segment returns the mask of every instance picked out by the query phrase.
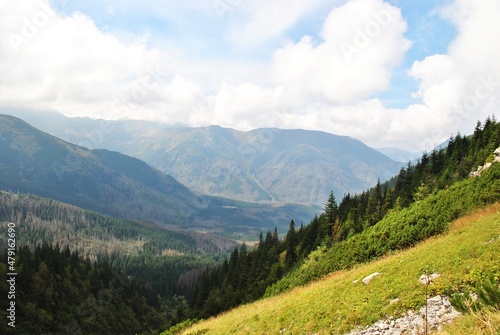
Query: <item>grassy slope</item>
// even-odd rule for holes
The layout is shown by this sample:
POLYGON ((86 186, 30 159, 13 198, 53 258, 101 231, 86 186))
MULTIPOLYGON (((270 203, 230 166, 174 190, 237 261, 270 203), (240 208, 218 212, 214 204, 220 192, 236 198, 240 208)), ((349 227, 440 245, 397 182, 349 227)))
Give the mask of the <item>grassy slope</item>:
MULTIPOLYGON (((415 309, 425 303, 423 287, 417 282, 424 269, 442 274, 430 288, 433 295, 439 293, 449 285, 461 285, 464 281, 477 279, 485 269, 500 271, 498 261, 500 257, 500 202, 487 208, 477 211, 453 223, 448 233, 428 240, 419 244, 414 248, 399 252, 367 264, 358 266, 351 270, 336 272, 321 280, 279 296, 266 299, 241 307, 215 318, 201 322, 186 330, 184 334, 342 334, 358 326, 370 325, 379 319, 392 315, 398 316, 409 309, 415 309), (374 272, 384 272, 381 276, 377 277, 367 286, 357 281, 374 272), (395 297, 400 299, 397 303, 389 304, 395 297)), ((469 334, 482 333, 477 322, 467 315, 441 334, 469 334)), ((499 319, 497 314, 493 318, 499 319)))

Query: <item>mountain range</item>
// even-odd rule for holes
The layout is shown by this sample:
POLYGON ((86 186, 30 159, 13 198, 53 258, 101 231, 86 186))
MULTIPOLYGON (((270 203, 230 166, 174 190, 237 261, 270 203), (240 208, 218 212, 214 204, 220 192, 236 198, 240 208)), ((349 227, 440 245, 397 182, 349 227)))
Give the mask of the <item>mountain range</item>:
POLYGON ((349 193, 361 192, 375 185, 378 179, 383 181, 397 174, 402 165, 376 150, 353 138, 316 131, 263 128, 245 132, 214 126, 197 128, 171 127, 153 122, 128 120, 110 121, 81 118, 70 118, 54 112, 41 113, 23 110, 8 110, 4 113, 18 115, 42 130, 70 142, 92 149, 108 149, 138 158, 174 178, 194 192, 198 193, 250 202, 280 204, 287 203, 323 206, 332 190, 338 199, 349 193))
POLYGON ((217 197, 196 194, 170 176, 150 166, 141 160, 116 152, 103 149, 90 150, 62 140, 39 130, 18 118, 6 115, 0 115, 0 189, 8 191, 33 194, 54 199, 117 217, 152 221, 162 226, 176 229, 231 234, 235 237, 249 234, 255 236, 262 230, 270 230, 276 226, 285 229, 291 219, 301 222, 308 222, 318 209, 312 206, 255 204, 217 197))

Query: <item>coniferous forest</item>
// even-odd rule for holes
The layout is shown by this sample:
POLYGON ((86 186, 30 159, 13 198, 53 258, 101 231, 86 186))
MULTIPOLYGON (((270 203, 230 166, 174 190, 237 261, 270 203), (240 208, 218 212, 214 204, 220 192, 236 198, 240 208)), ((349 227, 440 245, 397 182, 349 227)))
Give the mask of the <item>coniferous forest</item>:
MULTIPOLYGON (((291 219, 287 233, 279 234, 277 229, 261 233, 255 245, 245 244, 237 246, 223 239, 211 244, 196 234, 183 234, 161 230, 145 222, 134 222, 111 218, 46 199, 0 192, 0 222, 24 222, 23 240, 18 243, 16 262, 18 268, 19 328, 25 333, 69 334, 154 333, 188 319, 207 318, 242 304, 282 292, 319 278, 335 270, 345 269, 395 250, 407 248, 426 238, 446 231, 447 223, 475 208, 500 200, 500 164, 495 164, 478 179, 470 178, 469 173, 485 163, 493 160, 493 151, 500 146, 500 123, 493 117, 478 123, 473 134, 452 136, 446 147, 425 154, 416 162, 410 162, 393 178, 359 194, 346 194, 339 202, 331 192, 321 213, 308 224, 299 226, 291 219), (164 250, 167 239, 176 246, 175 250, 164 250)), ((0 271, 5 277, 8 260, 4 251, 1 258, 0 271)), ((4 281, 0 286, 0 295, 6 296, 8 288, 4 281)), ((5 319, 6 306, 2 306, 0 316, 5 319)), ((2 329, 1 333, 6 334, 12 329, 2 329)))
MULTIPOLYGON (((17 250, 16 311, 16 323, 13 329, 4 322, 0 324, 1 334, 124 334, 147 333, 157 331, 164 323, 160 310, 160 304, 156 293, 145 285, 129 279, 123 274, 112 268, 108 262, 94 263, 67 248, 61 249, 44 244, 32 250, 25 245, 17 250)), ((7 255, 3 254, 0 266, 0 273, 4 279, 7 273, 7 255)), ((1 296, 7 296, 8 282, 2 281, 0 288, 1 296)), ((7 299, 2 299, 2 319, 6 320, 7 299)))

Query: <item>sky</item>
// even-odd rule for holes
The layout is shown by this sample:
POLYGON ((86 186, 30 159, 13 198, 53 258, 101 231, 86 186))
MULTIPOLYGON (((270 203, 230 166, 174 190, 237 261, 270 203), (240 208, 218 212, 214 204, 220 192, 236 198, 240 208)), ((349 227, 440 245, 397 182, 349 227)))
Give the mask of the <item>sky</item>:
POLYGON ((0 107, 15 107, 42 111, 53 110, 67 115, 109 119, 140 119, 193 127, 217 125, 245 131, 265 127, 310 129, 354 137, 373 147, 397 147, 411 151, 429 150, 457 133, 471 134, 477 122, 499 113, 500 103, 500 1, 496 0, 235 0, 134 1, 78 0, 0 0, 0 107))

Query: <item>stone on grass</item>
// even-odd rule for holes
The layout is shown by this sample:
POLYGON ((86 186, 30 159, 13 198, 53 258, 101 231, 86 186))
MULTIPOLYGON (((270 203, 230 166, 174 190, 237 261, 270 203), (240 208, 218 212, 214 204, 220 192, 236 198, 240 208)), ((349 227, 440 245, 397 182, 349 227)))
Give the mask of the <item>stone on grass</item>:
POLYGON ((373 273, 363 279, 362 282, 366 285, 368 285, 374 277, 381 275, 383 273, 376 272, 374 273, 373 273))

